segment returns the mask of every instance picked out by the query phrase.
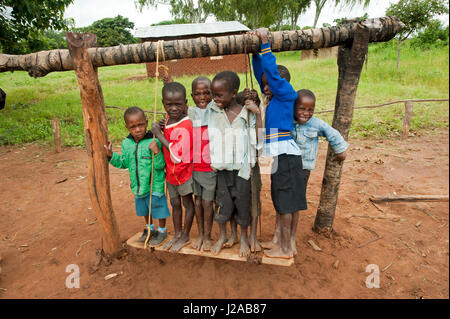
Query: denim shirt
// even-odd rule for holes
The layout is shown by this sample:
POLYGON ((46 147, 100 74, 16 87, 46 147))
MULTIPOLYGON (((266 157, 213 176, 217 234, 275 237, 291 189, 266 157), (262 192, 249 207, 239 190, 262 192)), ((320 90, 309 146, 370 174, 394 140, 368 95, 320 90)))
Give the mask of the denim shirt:
POLYGON ((342 153, 347 149, 349 145, 338 131, 322 120, 312 116, 304 125, 294 121, 294 128, 291 132, 292 137, 300 148, 302 152, 302 159, 303 169, 313 170, 315 167, 318 149, 318 137, 320 136, 325 137, 336 154, 342 153))

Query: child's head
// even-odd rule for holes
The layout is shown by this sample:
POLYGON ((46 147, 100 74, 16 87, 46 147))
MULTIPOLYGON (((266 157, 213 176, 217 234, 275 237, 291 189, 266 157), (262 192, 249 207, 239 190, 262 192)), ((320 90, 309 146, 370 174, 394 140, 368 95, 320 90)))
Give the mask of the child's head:
POLYGON ((185 87, 181 84, 177 82, 171 82, 163 86, 162 92, 162 101, 165 109, 170 118, 176 121, 180 120, 184 117, 187 106, 186 91, 185 87))
POLYGON ((192 83, 192 91, 191 95, 196 106, 203 109, 212 101, 210 85, 211 87, 211 81, 207 78, 202 76, 198 76, 200 77, 195 78, 192 83))
MULTIPOLYGON (((277 65, 277 69, 281 78, 286 79, 287 83, 288 81, 289 83, 291 78, 289 70, 284 66, 282 65, 277 65)), ((261 81, 263 85, 263 93, 270 99, 271 99, 273 95, 268 84, 267 78, 266 77, 263 73, 261 81)))
POLYGON ((298 97, 295 103, 294 110, 294 117, 297 122, 304 124, 312 117, 314 113, 315 103, 316 99, 314 93, 309 90, 303 89, 298 91, 298 97))
POLYGON ((231 71, 222 71, 215 76, 212 82, 211 86, 211 90, 213 98, 218 107, 222 109, 226 108, 236 101, 237 96, 240 84, 240 80, 236 73, 231 71))
POLYGON ((125 125, 127 129, 133 137, 136 142, 140 141, 146 134, 147 130, 148 121, 145 115, 143 110, 138 107, 134 106, 128 108, 124 113, 124 117, 125 125))

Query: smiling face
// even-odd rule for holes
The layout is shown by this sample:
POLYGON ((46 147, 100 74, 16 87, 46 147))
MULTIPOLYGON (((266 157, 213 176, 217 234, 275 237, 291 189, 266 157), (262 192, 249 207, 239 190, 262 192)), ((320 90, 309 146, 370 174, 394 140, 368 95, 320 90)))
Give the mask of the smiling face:
POLYGON ((135 112, 137 113, 128 114, 125 119, 125 121, 126 127, 136 142, 140 141, 145 135, 147 131, 148 121, 145 116, 143 112, 135 112))
POLYGON ((170 118, 176 122, 177 122, 183 118, 185 114, 184 113, 187 106, 187 101, 184 94, 179 91, 166 91, 163 95, 162 101, 165 109, 170 118))
POLYGON ((315 101, 312 97, 308 96, 299 97, 301 96, 299 96, 295 103, 294 116, 296 120, 297 121, 302 124, 304 124, 313 116, 314 112, 315 105, 315 101))
POLYGON ((206 108, 206 107, 211 101, 212 99, 210 85, 207 81, 198 80, 194 85, 191 95, 196 106, 202 109, 206 108))
POLYGON ((212 96, 214 100, 218 107, 222 109, 226 108, 232 104, 232 102, 236 100, 237 94, 237 90, 231 90, 231 85, 229 85, 226 81, 222 80, 216 80, 212 82, 211 87, 212 96))

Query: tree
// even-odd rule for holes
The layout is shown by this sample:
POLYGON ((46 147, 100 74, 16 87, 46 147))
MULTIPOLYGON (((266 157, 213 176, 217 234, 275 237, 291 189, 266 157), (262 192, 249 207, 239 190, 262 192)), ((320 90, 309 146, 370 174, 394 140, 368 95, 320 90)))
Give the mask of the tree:
POLYGON ((38 40, 43 34, 44 30, 61 30, 67 27, 67 21, 63 17, 66 7, 74 1, 72 0, 51 0, 43 1, 21 0, 0 0, 0 51, 2 52, 14 54, 27 52, 27 47, 23 42, 38 40))
POLYGON ((311 4, 311 0, 287 0, 287 13, 289 20, 291 28, 291 30, 296 30, 297 26, 297 22, 301 14, 305 12, 309 7, 311 4))
POLYGON ((410 44, 415 47, 419 47, 423 49, 428 49, 432 47, 439 47, 448 46, 449 42, 449 26, 444 26, 440 20, 435 19, 422 31, 418 33, 417 37, 413 38, 410 44))
POLYGON ((97 47, 104 47, 113 46, 121 44, 128 44, 140 42, 132 36, 130 30, 134 28, 134 23, 127 18, 118 15, 113 18, 106 18, 93 22, 93 24, 89 26, 77 29, 76 31, 79 32, 92 33, 97 35, 97 47))
POLYGON ((386 11, 386 15, 395 16, 401 20, 406 26, 397 36, 398 45, 397 64, 397 69, 399 68, 401 48, 402 42, 408 38, 412 33, 417 32, 431 24, 435 15, 449 13, 448 4, 449 6, 449 0, 401 0, 396 4, 391 4, 389 8, 386 11))
POLYGON ((335 4, 335 6, 341 5, 341 7, 347 7, 345 6, 352 8, 354 5, 359 4, 363 4, 364 8, 368 6, 370 2, 370 0, 314 0, 315 6, 316 7, 315 12, 315 16, 313 26, 313 28, 316 28, 318 20, 324 6, 327 2, 327 1, 336 3, 335 4))
POLYGON ((185 23, 203 23, 210 14, 210 0, 198 0, 196 5, 193 0, 135 0, 137 7, 141 10, 146 6, 156 8, 160 5, 169 5, 171 9, 170 10, 172 15, 175 20, 182 21, 185 23))

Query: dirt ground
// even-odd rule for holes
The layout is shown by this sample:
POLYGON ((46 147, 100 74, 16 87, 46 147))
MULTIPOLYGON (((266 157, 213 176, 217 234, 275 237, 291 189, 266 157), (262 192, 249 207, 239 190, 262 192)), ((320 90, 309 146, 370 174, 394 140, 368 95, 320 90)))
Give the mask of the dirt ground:
MULTIPOLYGON (((370 195, 415 194, 447 195, 449 191, 449 129, 441 129, 402 139, 384 140, 352 139, 342 177, 334 227, 336 233, 331 239, 315 233, 311 230, 318 205, 326 152, 326 142, 321 142, 317 167, 311 176, 307 196, 310 209, 301 213, 297 237, 298 254, 293 266, 285 267, 216 259, 157 251, 152 253, 128 247, 124 257, 109 264, 104 261, 97 266, 101 244, 96 218, 90 203, 86 176, 87 156, 83 149, 67 148, 57 155, 52 148, 33 145, 18 147, 0 147, 0 298, 449 298, 449 202, 383 203, 375 207, 369 200, 370 195), (66 288, 66 278, 72 273, 65 268, 71 264, 79 265, 80 272, 80 288, 66 288), (366 272, 366 267, 371 264, 377 265, 380 273, 379 288, 366 288, 366 279, 373 271, 366 272), (307 243, 312 239, 323 251, 316 251, 307 243), (117 272, 117 277, 105 280, 105 276, 117 272)), ((128 171, 110 168, 113 205, 123 242, 143 228, 143 221, 135 215, 133 198, 129 189, 128 171)), ((263 212, 262 239, 269 240, 273 232, 275 216, 270 197, 270 177, 264 175, 262 197, 263 212)), ((197 230, 194 222, 191 234, 195 237, 197 230)), ((218 231, 215 224, 213 232, 216 239, 218 231)), ((167 228, 172 231, 171 219, 167 228)))

